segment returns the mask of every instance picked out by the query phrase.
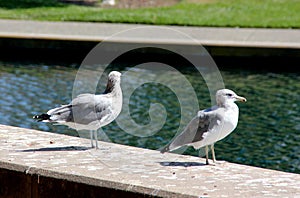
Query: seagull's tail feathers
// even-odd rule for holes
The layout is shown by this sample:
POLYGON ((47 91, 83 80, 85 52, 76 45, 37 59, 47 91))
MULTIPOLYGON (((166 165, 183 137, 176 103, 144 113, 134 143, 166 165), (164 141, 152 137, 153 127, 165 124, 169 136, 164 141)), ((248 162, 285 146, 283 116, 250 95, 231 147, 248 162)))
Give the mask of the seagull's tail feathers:
MULTIPOLYGON (((183 146, 188 145, 194 142, 195 139, 197 139, 197 132, 199 124, 199 119, 196 115, 196 117, 194 117, 186 127, 178 136, 174 138, 172 142, 162 149, 161 152, 162 153, 170 151, 175 150, 183 146)), ((201 140, 201 138, 198 139, 201 140)))
POLYGON ((45 122, 50 121, 50 118, 51 116, 47 114, 43 114, 39 115, 36 115, 32 118, 38 121, 39 122, 44 121, 45 122))
POLYGON ((162 149, 161 148, 160 152, 163 153, 175 150, 179 148, 181 146, 175 146, 174 147, 173 142, 172 142, 166 146, 162 149))
POLYGON ((71 121, 73 120, 72 107, 71 105, 63 105, 60 107, 49 110, 46 114, 37 115, 32 118, 35 119, 38 121, 49 122, 66 122, 71 121))
POLYGON ((166 146, 161 150, 159 151, 162 153, 164 153, 170 151, 169 146, 168 144, 167 146, 166 146))

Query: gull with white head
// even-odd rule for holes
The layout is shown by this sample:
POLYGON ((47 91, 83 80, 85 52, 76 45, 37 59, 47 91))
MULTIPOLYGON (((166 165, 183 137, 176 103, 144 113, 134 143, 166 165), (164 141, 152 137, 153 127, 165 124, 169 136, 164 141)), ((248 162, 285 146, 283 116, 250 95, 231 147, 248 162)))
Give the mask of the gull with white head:
POLYGON ((103 94, 98 95, 90 94, 81 94, 74 98, 69 104, 56 108, 50 110, 45 114, 37 115, 33 117, 35 119, 39 121, 55 123, 65 125, 77 130, 90 130, 91 146, 94 147, 93 140, 95 138, 96 145, 96 149, 98 149, 98 145, 97 130, 102 127, 110 123, 115 120, 121 111, 122 107, 122 92, 120 84, 121 78, 121 73, 116 71, 111 71, 108 76, 108 80, 106 88, 103 94))
POLYGON ((200 148, 205 146, 206 160, 206 164, 209 164, 208 157, 208 147, 210 144, 212 153, 212 159, 215 164, 216 161, 214 149, 214 143, 224 138, 230 134, 237 126, 239 113, 239 109, 235 102, 236 101, 246 102, 246 98, 239 96, 231 90, 227 89, 222 89, 217 91, 216 95, 216 99, 217 105, 207 109, 199 111, 197 115, 190 122, 182 132, 169 144, 161 151, 162 153, 174 150, 186 145, 188 146, 192 146, 196 149, 200 149, 200 148))

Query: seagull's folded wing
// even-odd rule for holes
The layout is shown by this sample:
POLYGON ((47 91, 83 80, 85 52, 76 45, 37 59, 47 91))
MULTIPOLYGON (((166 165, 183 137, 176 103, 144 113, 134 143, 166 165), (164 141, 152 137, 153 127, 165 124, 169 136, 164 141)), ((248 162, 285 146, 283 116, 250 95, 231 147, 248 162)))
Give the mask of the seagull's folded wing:
POLYGON ((106 117, 111 114, 111 99, 106 97, 103 95, 82 94, 81 94, 72 101, 72 113, 73 111, 74 122, 78 123, 79 124, 88 124, 94 121, 100 121, 103 119, 102 118, 106 117))
POLYGON ((101 121, 105 117, 111 114, 111 99, 100 95, 96 96, 91 94, 82 94, 73 99, 71 103, 67 105, 63 105, 60 107, 49 110, 47 113, 50 117, 50 120, 54 122, 74 122, 80 124, 86 125, 96 120, 101 121))
POLYGON ((205 133, 211 130, 211 128, 218 124, 218 120, 220 120, 220 118, 216 112, 216 110, 214 111, 199 111, 197 116, 194 117, 186 127, 183 132, 178 135, 164 150, 163 152, 170 150, 174 150, 182 146, 194 143, 203 140, 204 136, 205 133))

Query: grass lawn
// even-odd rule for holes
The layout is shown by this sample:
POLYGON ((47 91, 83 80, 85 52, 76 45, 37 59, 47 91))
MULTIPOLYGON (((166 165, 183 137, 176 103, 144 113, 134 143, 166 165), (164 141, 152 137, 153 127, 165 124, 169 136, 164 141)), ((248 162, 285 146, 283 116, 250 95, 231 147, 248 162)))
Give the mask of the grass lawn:
MULTIPOLYGON (((285 28, 300 28, 300 0, 217 0, 205 1, 208 3, 190 3, 192 1, 183 0, 179 3, 175 5, 167 7, 153 8, 125 9, 93 7, 82 6, 59 3, 55 0, 0 0, 0 18, 5 19, 43 20, 52 21, 81 21, 102 22, 125 23, 140 23, 147 24, 170 25, 205 26, 228 27, 252 27, 285 28)), ((193 2, 198 2, 195 0, 193 2)))

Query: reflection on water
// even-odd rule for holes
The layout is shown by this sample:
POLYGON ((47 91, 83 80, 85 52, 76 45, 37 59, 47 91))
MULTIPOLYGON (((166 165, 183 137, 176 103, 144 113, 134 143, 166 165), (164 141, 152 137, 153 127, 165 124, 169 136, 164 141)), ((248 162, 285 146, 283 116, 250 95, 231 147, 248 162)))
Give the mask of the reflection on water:
MULTIPOLYGON (((215 145, 217 159, 238 163, 252 165, 291 172, 300 173, 300 119, 299 115, 300 109, 300 73, 278 73, 262 72, 240 69, 232 70, 221 71, 226 87, 235 90, 238 94, 247 98, 247 103, 239 104, 240 110, 240 119, 237 129, 230 136, 215 145)), ((44 112, 50 108, 67 103, 71 100, 73 84, 77 69, 70 67, 39 65, 24 65, 0 63, 0 103, 1 107, 0 114, 0 124, 10 125, 78 136, 77 132, 64 126, 55 126, 45 123, 37 123, 31 117, 38 113, 44 112)), ((152 136, 143 138, 131 135, 121 130, 115 122, 103 128, 111 142, 153 149, 159 149, 170 141, 178 129, 180 120, 180 104, 175 95, 168 87, 162 85, 147 83, 135 90, 130 99, 130 114, 135 121, 140 124, 150 123, 148 111, 151 103, 160 103, 167 109, 167 121, 161 130, 152 136)), ((210 97, 204 81, 192 72, 187 69, 182 71, 187 78, 191 82, 197 93, 200 108, 205 108, 211 105, 210 97)), ((190 147, 184 154, 198 154, 190 147)), ((101 85, 100 90, 105 88, 101 85)))

